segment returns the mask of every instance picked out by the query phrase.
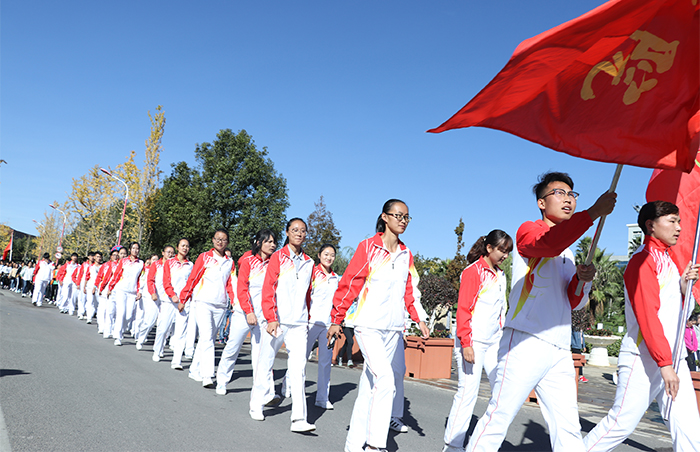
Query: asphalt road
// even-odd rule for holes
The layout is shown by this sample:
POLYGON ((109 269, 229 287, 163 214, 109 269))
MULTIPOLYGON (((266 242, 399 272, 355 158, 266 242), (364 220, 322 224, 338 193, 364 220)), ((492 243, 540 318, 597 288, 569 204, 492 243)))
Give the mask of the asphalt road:
MULTIPOLYGON (((226 396, 217 396, 213 389, 202 389, 201 384, 187 378, 187 360, 184 372, 170 370, 170 351, 160 363, 152 362, 152 340, 139 352, 129 336, 120 348, 96 333, 96 326, 59 313, 53 306, 33 307, 30 301, 3 289, 0 294, 0 452, 11 451, 286 451, 342 451, 360 376, 360 369, 332 368, 330 401, 336 406, 331 412, 314 407, 317 365, 311 361, 307 367, 307 398, 309 421, 316 424, 317 430, 310 435, 289 432, 291 399, 285 399, 279 407, 265 410, 267 418, 262 422, 253 421, 247 416, 252 375, 248 347, 244 346, 226 396)), ((443 445, 442 436, 454 393, 453 389, 407 379, 405 383, 406 411, 404 419, 410 431, 401 435, 390 431, 387 447, 388 451, 440 451, 443 445)), ((525 404, 511 427, 501 451, 550 451, 546 426, 537 405, 525 404)), ((649 451, 668 449, 668 439, 642 435, 617 449, 623 451, 649 451)), ((286 363, 285 355, 280 353, 275 366, 275 377, 278 390, 286 363)), ((481 396, 474 411, 478 416, 484 412, 487 399, 481 396)), ((598 421, 581 419, 586 431, 598 421)), ((217 344, 217 360, 223 346, 217 344)))

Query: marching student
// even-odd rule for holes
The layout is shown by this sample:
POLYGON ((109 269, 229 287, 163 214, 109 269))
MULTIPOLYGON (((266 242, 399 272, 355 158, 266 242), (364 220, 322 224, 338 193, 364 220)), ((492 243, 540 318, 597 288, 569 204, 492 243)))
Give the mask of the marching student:
MULTIPOLYGON (((267 324, 263 314, 261 300, 263 283, 271 256, 277 247, 276 239, 272 231, 264 229, 257 233, 253 241, 253 248, 239 259, 239 266, 237 284, 236 301, 231 318, 231 324, 229 338, 222 353, 217 371, 217 384, 216 393, 220 395, 226 395, 226 387, 232 376, 239 352, 246 337, 250 332, 251 354, 251 362, 253 369, 253 379, 255 383, 258 359, 260 354, 261 334, 265 332, 267 324)), ((280 396, 275 394, 273 376, 271 371, 267 377, 268 389, 264 397, 267 406, 278 404, 281 400, 280 396)))
POLYGON ((93 263, 88 268, 86 277, 87 281, 83 290, 86 298, 86 313, 84 319, 86 319, 86 324, 91 324, 92 320, 96 313, 98 302, 95 292, 97 277, 102 264, 102 253, 98 251, 93 254, 93 263))
POLYGON ((318 362, 317 391, 315 405, 324 409, 332 410, 333 406, 329 399, 331 365, 333 350, 327 348, 327 333, 331 323, 331 311, 333 304, 333 297, 338 286, 339 278, 332 268, 336 255, 336 248, 330 244, 323 244, 320 249, 318 255, 320 263, 314 268, 307 298, 309 305, 309 313, 307 347, 306 353, 307 357, 312 351, 314 343, 318 340, 318 362))
POLYGON ((639 421, 655 398, 663 414, 668 403, 672 403, 669 420, 665 422, 670 431, 674 451, 700 451, 700 420, 689 370, 685 360, 681 360, 678 374, 674 371, 672 352, 678 333, 677 328, 678 318, 683 308, 684 296, 690 280, 698 280, 698 265, 684 265, 671 247, 676 244, 681 231, 678 206, 668 202, 656 201, 645 204, 639 211, 638 223, 644 234, 644 241, 631 258, 624 273, 625 293, 625 312, 627 331, 622 341, 618 362, 618 381, 614 403, 607 415, 584 439, 585 451, 610 451, 624 441, 634 430, 639 421))
POLYGON ((499 266, 507 258, 513 247, 512 238, 502 230, 495 229, 487 235, 479 237, 467 255, 468 267, 461 273, 457 315, 457 325, 454 352, 459 378, 458 388, 454 397, 444 436, 445 447, 442 452, 451 452, 464 451, 464 444, 479 390, 482 368, 486 371, 492 389, 495 382, 499 343, 505 318, 506 302, 506 278, 499 266))
POLYGON ((376 235, 360 243, 341 280, 334 296, 328 338, 339 335, 340 325, 346 316, 354 324, 356 340, 364 356, 364 369, 361 375, 357 397, 354 407, 345 446, 345 451, 380 450, 386 446, 395 390, 395 383, 392 362, 397 353, 403 353, 402 331, 405 325, 405 310, 417 322, 424 338, 430 335, 425 323, 419 316, 414 304, 418 281, 411 252, 399 238, 411 220, 407 205, 398 199, 390 199, 384 205, 377 221, 376 235), (352 312, 348 310, 359 295, 356 307, 352 312))
POLYGON ((138 242, 132 242, 129 247, 129 256, 119 260, 112 277, 109 283, 107 297, 114 291, 115 317, 115 323, 112 333, 115 339, 114 345, 121 346, 125 327, 135 314, 135 305, 137 300, 140 299, 139 286, 139 279, 144 265, 143 261, 139 259, 140 246, 138 242))
POLYGON ((82 262, 78 270, 73 273, 72 279, 77 291, 77 312, 78 320, 86 319, 86 307, 87 297, 85 291, 89 271, 87 270, 94 264, 94 252, 90 251, 87 257, 83 258, 82 262))
POLYGON ((305 396, 305 368, 307 360, 307 328, 309 316, 306 300, 314 265, 313 260, 303 252, 302 245, 306 237, 307 226, 301 218, 292 218, 287 224, 286 230, 287 238, 285 246, 271 256, 263 282, 261 303, 264 318, 267 323, 266 332, 262 334, 256 377, 251 393, 250 404, 250 415, 253 420, 264 420, 263 409, 265 402, 265 396, 269 389, 268 377, 273 368, 276 353, 284 342, 288 352, 287 369, 292 399, 291 422, 291 431, 301 433, 315 430, 315 425, 307 423, 307 410, 305 396))
POLYGON ((103 334, 104 339, 112 338, 112 331, 115 319, 115 308, 113 296, 108 296, 108 285, 112 277, 120 259, 125 258, 127 254, 126 249, 120 246, 114 246, 110 253, 110 260, 104 264, 101 268, 95 283, 96 289, 98 296, 98 334, 103 334))
POLYGON ((524 222, 517 231, 516 248, 513 252, 512 290, 502 338, 500 342, 496 378, 489 404, 471 436, 467 447, 468 451, 490 451, 498 450, 512 421, 530 392, 534 388, 549 429, 552 451, 582 451, 583 447, 579 421, 573 361, 570 347, 572 310, 582 309, 588 301, 588 293, 596 270, 593 265, 575 265, 573 252, 568 248, 586 232, 597 218, 612 212, 616 201, 616 193, 605 193, 586 211, 575 213, 578 193, 573 191, 573 180, 565 173, 552 172, 541 175, 533 190, 541 216, 541 220, 524 222), (587 283, 579 295, 574 295, 579 282, 587 283))
POLYGON ((71 253, 71 259, 59 268, 57 277, 56 278, 60 287, 56 303, 59 308, 61 313, 67 313, 72 316, 75 310, 75 297, 76 287, 72 280, 73 272, 77 271, 79 267, 77 253, 71 253))
POLYGON ((141 300, 143 315, 138 328, 136 349, 141 350, 151 330, 156 324, 160 309, 161 304, 170 301, 164 287, 163 280, 163 270, 165 263, 174 256, 175 251, 172 246, 168 245, 163 248, 163 256, 160 260, 156 254, 151 257, 151 263, 148 269, 145 287, 147 293, 142 295, 141 300))
POLYGON ((34 288, 32 296, 32 304, 38 307, 42 306, 47 286, 51 280, 54 268, 53 262, 51 262, 49 253, 44 253, 42 259, 35 266, 32 278, 34 284, 34 288))
POLYGON ((230 237, 225 229, 217 229, 212 240, 213 248, 209 251, 199 255, 183 289, 180 294, 178 308, 179 312, 183 311, 187 302, 192 299, 195 320, 199 333, 199 337, 190 368, 189 377, 196 381, 201 381, 203 387, 208 388, 213 386, 213 382, 215 363, 215 342, 217 329, 223 316, 227 301, 226 296, 227 292, 231 300, 235 299, 233 285, 236 280, 234 260, 224 254, 230 237))
POLYGON ((182 312, 178 310, 179 300, 178 295, 185 286, 193 266, 192 262, 187 259, 190 248, 189 241, 183 238, 178 241, 176 257, 168 259, 163 265, 163 288, 168 298, 161 300, 160 311, 158 316, 152 361, 159 362, 163 354, 166 337, 174 324, 174 331, 170 341, 173 346, 173 357, 171 361, 171 369, 182 370, 181 360, 184 348, 189 309, 185 308, 182 312))

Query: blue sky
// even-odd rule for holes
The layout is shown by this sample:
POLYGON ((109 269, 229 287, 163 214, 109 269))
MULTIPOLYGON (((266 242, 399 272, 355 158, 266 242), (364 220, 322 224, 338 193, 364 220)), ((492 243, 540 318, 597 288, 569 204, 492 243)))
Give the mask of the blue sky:
MULTIPOLYGON (((290 203, 286 217, 307 217, 322 194, 343 236, 341 246, 353 246, 372 233, 384 200, 394 197, 406 200, 414 220, 402 238, 414 252, 444 258, 455 256, 456 239, 453 231, 462 216, 466 222, 465 241, 469 247, 477 237, 497 227, 514 235, 521 222, 539 217, 530 188, 540 173, 550 169, 570 172, 580 193, 579 210, 590 206, 609 186, 615 165, 577 159, 492 129, 470 128, 429 135, 425 131, 442 123, 471 99, 506 63, 519 42, 602 5, 600 0, 557 1, 549 0, 328 2, 234 1, 187 2, 143 1, 104 2, 4 0, 0 10, 0 156, 9 163, 0 167, 0 221, 24 232, 37 233, 32 218, 39 220, 52 200, 64 201, 72 181, 96 164, 115 167, 134 149, 140 162, 151 125, 146 114, 162 104, 167 120, 160 163, 165 176, 170 174, 170 164, 184 160, 193 165, 195 143, 212 142, 220 129, 246 130, 260 147, 266 146, 277 170, 287 179, 290 203)), ((637 220, 632 204, 642 204, 651 169, 624 167, 619 187, 618 208, 608 219, 600 245, 615 254, 626 254, 627 224, 637 220)))

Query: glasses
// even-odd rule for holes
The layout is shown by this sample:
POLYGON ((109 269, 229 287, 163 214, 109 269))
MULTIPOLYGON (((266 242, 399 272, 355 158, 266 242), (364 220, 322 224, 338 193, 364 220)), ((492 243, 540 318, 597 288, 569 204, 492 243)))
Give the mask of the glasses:
POLYGON ((394 213, 385 213, 388 215, 392 216, 398 220, 399 222, 404 221, 404 219, 407 224, 413 219, 408 214, 394 213))
POLYGON ((579 194, 578 192, 572 191, 567 192, 562 189, 556 188, 551 191, 540 198, 541 199, 543 199, 550 195, 554 195, 558 198, 564 198, 568 196, 569 197, 575 200, 578 198, 579 194))
POLYGON ((290 230, 291 233, 305 235, 307 234, 307 230, 305 229, 301 229, 295 228, 290 230))
POLYGON ((224 243, 228 242, 228 238, 213 238, 213 241, 219 243, 224 243))

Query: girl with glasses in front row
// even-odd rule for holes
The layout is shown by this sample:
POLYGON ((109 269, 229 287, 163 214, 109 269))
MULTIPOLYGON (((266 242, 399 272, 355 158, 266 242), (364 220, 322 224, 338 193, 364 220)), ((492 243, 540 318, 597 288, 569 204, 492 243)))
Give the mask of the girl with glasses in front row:
POLYGON ((363 354, 364 367, 345 445, 345 450, 351 452, 380 450, 386 446, 395 389, 394 374, 391 364, 397 353, 404 353, 402 335, 405 323, 405 310, 417 322, 424 338, 429 336, 428 328, 420 318, 415 306, 418 280, 411 252, 399 238, 409 224, 408 205, 397 199, 390 199, 384 205, 376 226, 377 235, 360 243, 343 276, 334 297, 328 338, 339 335, 341 322, 347 317, 355 325, 355 338, 363 354), (355 310, 348 310, 359 295, 355 310))

